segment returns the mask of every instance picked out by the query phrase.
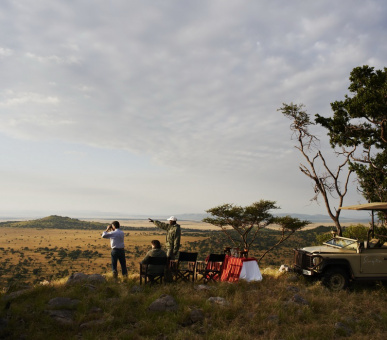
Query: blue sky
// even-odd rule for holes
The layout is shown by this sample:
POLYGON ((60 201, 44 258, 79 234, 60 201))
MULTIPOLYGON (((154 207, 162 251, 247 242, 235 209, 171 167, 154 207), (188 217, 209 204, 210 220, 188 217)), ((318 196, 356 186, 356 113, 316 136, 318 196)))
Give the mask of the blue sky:
MULTIPOLYGON (((309 1, 137 1, 3 0, 0 5, 0 188, 0 216, 64 214, 71 216, 114 216, 198 213, 225 202, 246 205, 261 199, 276 200, 283 213, 325 214, 324 205, 309 202, 313 194, 311 182, 299 172, 298 165, 302 160, 293 147, 288 121, 276 110, 285 102, 304 103, 310 114, 331 115, 330 103, 348 94, 349 74, 354 67, 368 65, 380 70, 386 66, 387 2, 378 0, 309 1)), ((352 183, 345 205, 365 202, 356 192, 356 183, 352 183)), ((321 137, 321 147, 328 156, 332 154, 323 129, 314 131, 321 137)), ((329 156, 332 165, 337 160, 329 156)))

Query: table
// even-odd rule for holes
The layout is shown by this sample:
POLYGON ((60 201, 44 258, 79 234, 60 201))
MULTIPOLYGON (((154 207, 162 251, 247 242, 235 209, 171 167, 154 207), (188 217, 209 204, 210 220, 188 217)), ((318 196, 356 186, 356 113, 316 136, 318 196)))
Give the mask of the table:
POLYGON ((237 257, 226 256, 225 261, 223 266, 223 270, 221 278, 221 281, 233 282, 237 281, 241 279, 245 280, 249 282, 252 281, 261 281, 262 277, 256 258, 235 258, 237 257))

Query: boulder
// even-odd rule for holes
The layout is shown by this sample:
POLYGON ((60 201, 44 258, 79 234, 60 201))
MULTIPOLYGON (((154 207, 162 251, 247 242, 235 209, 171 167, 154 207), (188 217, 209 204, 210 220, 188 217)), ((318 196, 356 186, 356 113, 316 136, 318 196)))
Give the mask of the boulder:
POLYGON ((106 322, 106 320, 102 319, 98 320, 94 320, 87 322, 83 323, 80 325, 80 329, 92 329, 105 324, 106 322))
POLYGON ((106 282, 106 278, 103 276, 99 274, 91 274, 87 276, 87 281, 92 283, 95 284, 99 284, 104 283, 106 282))
POLYGON ((190 314, 189 317, 192 323, 196 323, 202 321, 204 318, 204 313, 202 309, 193 309, 190 314))
POLYGON ((12 301, 25 294, 31 291, 31 288, 26 288, 28 289, 24 289, 7 294, 2 297, 2 300, 8 301, 12 301))
POLYGON ((204 315, 203 310, 199 309, 193 309, 185 320, 185 321, 182 322, 182 326, 184 327, 193 325, 194 324, 203 320, 204 319, 204 315))
POLYGON ((49 299, 48 305, 51 307, 68 309, 72 309, 76 307, 80 302, 79 300, 63 297, 57 297, 50 300, 49 299))
POLYGON ((78 273, 74 273, 70 275, 66 283, 67 285, 72 284, 81 283, 88 282, 86 283, 98 284, 105 283, 106 281, 105 277, 99 274, 90 274, 90 275, 79 272, 78 273))
POLYGON ((178 309, 178 305, 176 301, 172 296, 168 295, 162 295, 162 296, 153 302, 151 304, 148 308, 149 311, 161 312, 170 311, 175 311, 178 309))
POLYGON ((67 284, 71 284, 83 282, 87 280, 88 275, 87 275, 83 273, 79 272, 80 273, 74 273, 70 275, 66 283, 67 284))
POLYGON ((55 320, 60 324, 65 325, 71 325, 74 323, 73 316, 73 312, 69 310, 47 310, 46 312, 55 320))

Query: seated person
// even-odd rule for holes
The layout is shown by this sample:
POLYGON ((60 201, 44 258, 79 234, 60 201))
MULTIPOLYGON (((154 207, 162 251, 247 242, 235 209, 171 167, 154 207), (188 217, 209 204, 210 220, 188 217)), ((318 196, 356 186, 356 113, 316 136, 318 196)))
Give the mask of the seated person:
MULTIPOLYGON (((157 240, 152 240, 151 242, 152 248, 146 255, 144 258, 141 262, 141 264, 146 264, 149 262, 149 258, 152 257, 167 257, 166 253, 161 249, 161 245, 159 241, 157 240)), ((148 267, 147 274, 150 278, 160 275, 165 273, 164 272, 165 266, 161 265, 154 265, 150 264, 148 267)))

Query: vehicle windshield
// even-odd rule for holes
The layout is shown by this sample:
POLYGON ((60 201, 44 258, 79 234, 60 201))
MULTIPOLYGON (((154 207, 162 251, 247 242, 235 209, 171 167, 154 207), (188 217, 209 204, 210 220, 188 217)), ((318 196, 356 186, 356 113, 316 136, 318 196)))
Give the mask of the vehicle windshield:
POLYGON ((340 248, 346 248, 344 247, 352 248, 355 246, 356 246, 357 241, 356 240, 343 238, 336 237, 324 243, 325 244, 333 246, 340 248))

